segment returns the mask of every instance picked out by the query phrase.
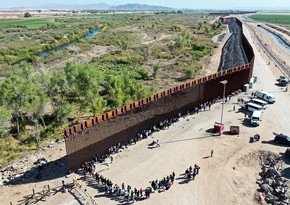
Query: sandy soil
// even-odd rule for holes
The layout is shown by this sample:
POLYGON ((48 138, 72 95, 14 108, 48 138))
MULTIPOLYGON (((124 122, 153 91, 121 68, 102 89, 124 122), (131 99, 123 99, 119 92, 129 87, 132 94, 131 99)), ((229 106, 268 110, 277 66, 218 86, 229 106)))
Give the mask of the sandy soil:
MULTIPOLYGON (((238 136, 224 135, 217 137, 212 136, 207 130, 213 127, 214 122, 220 120, 221 112, 221 103, 212 106, 210 111, 208 110, 183 118, 167 130, 154 133, 152 138, 144 140, 122 152, 114 155, 114 163, 108 166, 107 163, 97 166, 97 171, 119 185, 123 182, 137 188, 146 188, 151 180, 161 179, 174 171, 177 178, 170 190, 160 193, 153 193, 150 199, 139 202, 137 204, 198 204, 205 205, 220 204, 224 205, 241 204, 257 204, 254 200, 254 195, 258 187, 256 181, 260 170, 259 157, 263 150, 281 153, 285 152, 285 147, 279 146, 272 142, 274 132, 290 134, 290 110, 285 107, 290 101, 289 92, 285 92, 282 88, 275 86, 276 79, 282 73, 271 62, 268 66, 268 59, 262 51, 258 52, 258 48, 245 27, 245 33, 252 43, 256 56, 254 70, 254 75, 258 76, 258 80, 251 91, 261 89, 269 91, 276 97, 276 103, 268 106, 263 115, 263 121, 259 127, 250 127, 248 121, 241 112, 233 110, 233 105, 238 110, 237 97, 249 98, 250 93, 244 93, 232 98, 231 102, 225 103, 224 116, 225 130, 229 130, 230 125, 240 125, 240 132, 238 136), (191 165, 197 164, 201 167, 200 173, 195 180, 186 183, 181 174, 191 165), (153 140, 159 139, 161 143, 161 148, 148 149, 146 145, 153 140), (249 138, 257 133, 261 134, 261 141, 254 143, 249 143, 249 138), (209 157, 211 149, 215 151, 213 157, 209 157)), ((68 176, 58 174, 48 180, 36 181, 15 186, 0 188, 0 198, 1 204, 7 204, 11 201, 14 205, 25 195, 30 194, 33 187, 37 191, 41 191, 44 185, 59 186, 63 179, 68 183, 72 182, 72 178, 80 176, 72 174, 68 176)), ((48 198, 46 202, 41 201, 36 204, 84 204, 90 202, 75 190, 74 194, 68 193, 59 193, 52 197, 48 198)), ((103 196, 94 186, 95 182, 89 178, 85 181, 81 177, 80 182, 100 205, 123 204, 123 200, 117 201, 103 196)), ((48 151, 38 154, 56 160, 64 156, 64 145, 60 144, 48 151)), ((273 51, 283 58, 282 50, 275 42, 262 34, 265 41, 273 41, 273 51)), ((35 157, 31 156, 28 161, 33 162, 35 157)), ((289 161, 285 168, 289 167, 289 161)))

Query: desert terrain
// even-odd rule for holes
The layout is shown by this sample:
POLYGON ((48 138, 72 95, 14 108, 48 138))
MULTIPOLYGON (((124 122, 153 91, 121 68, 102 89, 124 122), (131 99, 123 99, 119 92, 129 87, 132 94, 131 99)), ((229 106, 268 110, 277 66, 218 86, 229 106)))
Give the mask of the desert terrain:
MULTIPOLYGON (((287 107, 290 101, 290 94, 285 89, 275 85, 277 78, 283 74, 273 62, 268 63, 269 58, 258 45, 248 28, 244 25, 244 32, 254 49, 255 55, 254 75, 258 77, 253 89, 246 93, 242 93, 237 96, 232 97, 230 101, 225 104, 223 117, 226 132, 231 125, 240 125, 240 135, 229 135, 213 136, 207 131, 212 128, 214 123, 220 121, 222 103, 213 104, 210 110, 206 110, 199 113, 183 117, 180 121, 172 125, 169 129, 154 133, 151 137, 140 142, 117 154, 113 155, 114 159, 113 163, 97 164, 96 171, 119 185, 123 183, 137 189, 148 187, 151 180, 161 179, 174 171, 176 175, 176 180, 169 190, 161 193, 153 193, 150 198, 142 201, 134 202, 140 204, 199 204, 203 205, 218 204, 226 205, 239 204, 258 204, 254 197, 258 187, 256 181, 259 177, 259 172, 261 171, 260 158, 265 152, 270 151, 278 155, 283 155, 287 147, 278 145, 273 142, 274 137, 273 132, 290 135, 290 111, 287 107), (268 91, 276 97, 276 103, 268 106, 263 115, 260 127, 251 127, 237 103, 237 98, 249 99, 251 92, 262 89, 268 91), (197 164, 202 168, 194 180, 186 181, 182 175, 186 169, 197 164), (160 148, 148 149, 147 144, 158 139, 160 140, 160 148), (254 143, 249 143, 249 138, 257 133, 261 134, 261 140, 254 143), (209 157, 212 149, 214 153, 213 157, 209 157)), ((98 192, 95 180, 91 176, 84 179, 82 175, 75 174, 65 175, 65 151, 64 142, 59 142, 48 149, 27 157, 30 165, 38 158, 44 157, 52 162, 57 162, 54 169, 44 171, 44 177, 39 181, 33 181, 29 183, 0 187, 0 204, 23 204, 23 196, 31 194, 33 188, 37 192, 42 190, 44 186, 56 187, 61 186, 63 180, 69 185, 76 178, 89 195, 99 204, 126 204, 127 202, 121 199, 106 197, 103 192, 98 192)), ((78 188, 65 193, 58 192, 54 195, 38 201, 36 204, 93 204, 78 188)), ((271 45, 272 52, 289 65, 289 51, 285 50, 270 36, 265 33, 259 36, 266 44, 271 45)), ((218 68, 220 52, 216 51, 211 58, 216 60, 216 65, 209 59, 210 68, 214 70, 218 68)), ((283 166, 285 177, 290 179, 289 166, 290 162, 283 158, 284 164, 283 166)), ((223 90, 221 84, 221 96, 223 90)))

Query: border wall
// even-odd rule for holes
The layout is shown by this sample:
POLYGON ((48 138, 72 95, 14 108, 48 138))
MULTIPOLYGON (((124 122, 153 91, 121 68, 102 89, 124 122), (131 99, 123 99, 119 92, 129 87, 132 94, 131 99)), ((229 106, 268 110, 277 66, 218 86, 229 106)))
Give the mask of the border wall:
MULTIPOLYGON (((110 146, 116 145, 118 143, 124 144, 134 137, 142 130, 151 128, 166 118, 170 118, 178 115, 178 113, 184 114, 188 111, 192 111, 193 107, 199 104, 213 99, 223 94, 223 87, 219 82, 223 80, 227 80, 226 96, 238 89, 241 89, 244 84, 248 83, 252 75, 254 60, 254 55, 253 50, 249 43, 243 34, 243 46, 250 63, 245 65, 229 69, 207 76, 200 78, 152 95, 116 109, 94 118, 73 126, 64 130, 66 148, 69 172, 75 171, 79 168, 81 163, 85 160, 91 159, 96 154, 104 154, 110 146)), ((234 19, 241 25, 242 24, 238 19, 234 19)))

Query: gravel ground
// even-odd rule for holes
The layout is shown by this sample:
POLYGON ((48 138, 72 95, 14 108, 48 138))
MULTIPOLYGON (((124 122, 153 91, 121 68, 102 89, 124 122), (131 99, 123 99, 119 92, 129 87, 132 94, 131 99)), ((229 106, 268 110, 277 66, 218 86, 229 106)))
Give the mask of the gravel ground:
POLYGON ((219 66, 219 71, 229 69, 227 68, 237 67, 248 63, 246 56, 245 56, 243 48, 241 47, 242 43, 242 39, 241 30, 237 23, 233 22, 228 24, 229 29, 231 34, 232 34, 228 41, 227 41, 223 50, 223 55, 221 59, 220 68, 219 66))

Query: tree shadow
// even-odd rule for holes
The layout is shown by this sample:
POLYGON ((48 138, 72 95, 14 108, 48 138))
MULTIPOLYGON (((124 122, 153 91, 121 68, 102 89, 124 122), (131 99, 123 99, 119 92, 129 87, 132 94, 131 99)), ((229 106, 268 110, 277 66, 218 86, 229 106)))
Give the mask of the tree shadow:
POLYGON ((61 158, 53 161, 51 161, 45 164, 31 167, 30 169, 22 173, 19 173, 12 176, 10 176, 9 181, 5 183, 5 185, 9 185, 26 184, 35 183, 52 180, 60 178, 66 176, 68 173, 68 167, 67 160, 66 156, 65 156, 61 158))

